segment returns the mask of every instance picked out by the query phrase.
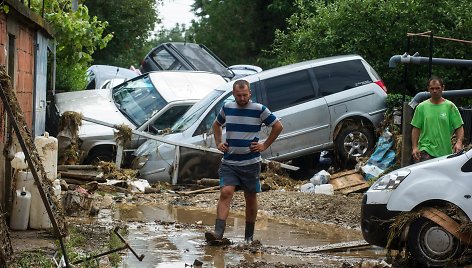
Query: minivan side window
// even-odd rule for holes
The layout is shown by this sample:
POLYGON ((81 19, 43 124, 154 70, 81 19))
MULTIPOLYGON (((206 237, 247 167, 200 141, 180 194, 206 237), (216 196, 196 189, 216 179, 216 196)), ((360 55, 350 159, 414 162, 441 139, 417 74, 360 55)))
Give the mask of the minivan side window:
POLYGON ((270 111, 275 111, 282 109, 304 102, 317 98, 316 96, 311 79, 307 70, 303 70, 287 74, 276 76, 262 81, 267 100, 267 105, 270 111))
POLYGON ((361 61, 362 60, 353 60, 320 66, 314 68, 314 72, 316 77, 321 95, 325 96, 343 91, 352 88, 368 84, 373 82, 361 61))
MULTIPOLYGON (((202 135, 200 134, 207 133, 211 129, 215 119, 217 115, 220 111, 224 104, 228 102, 234 102, 235 100, 234 96, 230 92, 225 98, 220 100, 216 105, 214 105, 210 112, 205 116, 205 118, 200 124, 196 130, 193 136, 202 135)), ((251 92, 251 101, 256 102, 256 97, 255 86, 254 84, 250 84, 251 92)))

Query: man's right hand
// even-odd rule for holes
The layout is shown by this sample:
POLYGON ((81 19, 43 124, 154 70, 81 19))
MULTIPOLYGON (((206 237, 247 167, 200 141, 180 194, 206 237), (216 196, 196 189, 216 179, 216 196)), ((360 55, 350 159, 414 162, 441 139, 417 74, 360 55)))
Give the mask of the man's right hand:
POLYGON ((228 143, 224 142, 226 143, 219 143, 217 147, 217 149, 221 151, 222 152, 227 152, 228 150, 228 143))
POLYGON ((414 160, 419 161, 421 157, 421 153, 419 149, 416 147, 412 149, 412 156, 414 160))

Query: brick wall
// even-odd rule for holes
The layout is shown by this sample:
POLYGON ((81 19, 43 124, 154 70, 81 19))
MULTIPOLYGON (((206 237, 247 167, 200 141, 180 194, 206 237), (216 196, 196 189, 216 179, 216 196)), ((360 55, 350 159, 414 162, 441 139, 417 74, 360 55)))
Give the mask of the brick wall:
POLYGON ((34 52, 33 48, 34 40, 34 32, 30 29, 24 26, 20 25, 17 40, 16 38, 17 58, 17 68, 15 76, 16 76, 16 84, 15 89, 17 98, 21 108, 25 116, 25 119, 30 129, 32 128, 33 108, 33 102, 34 62, 34 52))

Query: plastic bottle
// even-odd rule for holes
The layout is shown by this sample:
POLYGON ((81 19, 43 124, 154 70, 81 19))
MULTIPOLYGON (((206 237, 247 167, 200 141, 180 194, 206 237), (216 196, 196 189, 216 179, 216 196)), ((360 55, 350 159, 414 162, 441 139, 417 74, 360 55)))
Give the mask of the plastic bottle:
POLYGON ((16 190, 16 195, 14 199, 10 221, 10 228, 13 230, 26 230, 28 227, 28 223, 30 211, 31 203, 31 196, 30 192, 26 191, 25 187, 23 187, 22 190, 16 190))
POLYGON ((21 170, 17 172, 16 179, 16 189, 22 189, 23 187, 25 188, 27 192, 31 193, 34 186, 34 180, 33 176, 31 172, 21 170))
POLYGON ((29 227, 33 229, 46 229, 51 227, 52 226, 50 220, 49 221, 49 216, 42 200, 38 189, 36 185, 34 185, 31 195, 31 205, 29 223, 29 227))
POLYGON ((315 194, 319 194, 334 195, 334 190, 333 185, 329 184, 323 184, 319 185, 315 185, 315 189, 314 190, 315 194))
POLYGON ((55 181, 54 179, 53 185, 54 193, 57 198, 60 199, 61 193, 62 193, 61 188, 60 181, 61 180, 57 179, 55 181))
POLYGON ((44 132, 44 136, 39 136, 35 137, 35 145, 38 151, 39 156, 42 161, 47 177, 52 183, 57 177, 57 169, 58 147, 58 141, 55 137, 50 137, 48 132, 44 132))
POLYGON ((314 192, 315 188, 315 184, 314 186, 313 183, 309 182, 305 184, 303 184, 300 188, 300 192, 312 192, 310 193, 314 192))
POLYGON ((28 167, 28 165, 25 160, 25 156, 23 152, 18 152, 16 153, 15 153, 14 157, 11 161, 12 168, 16 169, 17 170, 27 169, 28 167))

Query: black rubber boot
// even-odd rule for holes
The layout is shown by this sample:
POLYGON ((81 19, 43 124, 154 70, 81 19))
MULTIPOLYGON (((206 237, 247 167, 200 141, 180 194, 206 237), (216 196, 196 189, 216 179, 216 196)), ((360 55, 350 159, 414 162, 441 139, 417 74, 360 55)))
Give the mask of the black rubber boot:
POLYGON ((253 237, 254 233, 255 223, 246 222, 245 231, 245 242, 250 243, 253 241, 253 237))
POLYGON ((216 219, 215 227, 215 231, 213 233, 212 231, 208 232, 205 233, 205 237, 207 242, 216 241, 216 240, 220 240, 224 237, 223 236, 225 229, 226 221, 224 220, 216 219))

